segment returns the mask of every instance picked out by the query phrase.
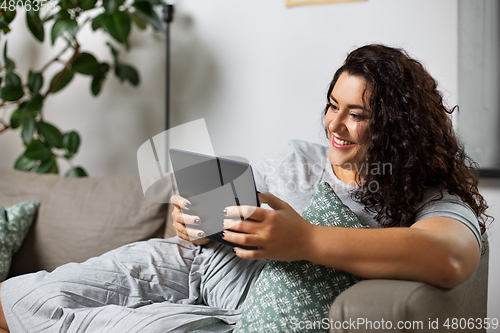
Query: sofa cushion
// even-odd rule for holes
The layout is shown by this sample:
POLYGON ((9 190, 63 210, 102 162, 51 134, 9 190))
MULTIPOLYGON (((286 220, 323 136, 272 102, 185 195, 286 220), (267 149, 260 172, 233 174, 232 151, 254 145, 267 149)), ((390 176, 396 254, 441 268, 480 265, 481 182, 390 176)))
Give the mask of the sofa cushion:
MULTIPOLYGON (((305 260, 291 262, 270 260, 263 269, 248 297, 240 320, 236 326, 234 332, 325 332, 324 320, 328 320, 329 309, 336 296, 355 283, 360 282, 361 278, 347 272, 313 263, 305 260)), ((340 200, 328 183, 324 182, 319 184, 313 197, 301 216, 311 223, 316 225, 355 228, 364 228, 357 216, 346 206, 340 200)))
POLYGON ((3 281, 7 278, 12 258, 12 255, 18 251, 28 232, 35 218, 40 202, 38 201, 26 201, 7 208, 0 206, 0 281, 3 281))
POLYGON ((42 270, 50 271, 63 264, 70 262, 80 262, 131 242, 157 237, 164 237, 166 214, 168 208, 166 204, 151 203, 145 200, 138 176, 116 176, 88 178, 66 178, 56 175, 41 175, 22 172, 0 167, 0 205, 7 206, 23 201, 32 200, 40 201, 38 215, 24 243, 13 259, 10 275, 15 275, 42 270))

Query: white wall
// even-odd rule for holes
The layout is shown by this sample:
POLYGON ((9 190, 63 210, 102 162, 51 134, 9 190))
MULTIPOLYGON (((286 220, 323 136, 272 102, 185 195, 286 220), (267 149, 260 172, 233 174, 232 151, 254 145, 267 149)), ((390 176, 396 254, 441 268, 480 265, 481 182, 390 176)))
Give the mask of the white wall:
POLYGON ((456 1, 371 1, 345 4, 300 7, 290 9, 284 8, 284 1, 256 1, 192 0, 179 2, 179 17, 190 17, 192 25, 189 29, 176 28, 197 36, 198 54, 187 52, 187 57, 181 60, 179 55, 173 81, 181 91, 174 93, 174 123, 178 124, 201 117, 206 118, 216 150, 223 154, 240 154, 252 160, 294 138, 318 141, 323 139, 321 112, 324 106, 326 89, 336 68, 340 66, 348 51, 369 42, 380 42, 403 47, 424 62, 441 83, 452 103, 456 102, 457 78, 457 14, 456 1))
MULTIPOLYGON (((179 0, 176 7, 176 15, 172 30, 172 124, 176 125, 202 117, 206 119, 216 153, 223 155, 241 155, 252 161, 295 138, 322 142, 321 112, 324 106, 326 89, 334 72, 349 51, 366 43, 379 42, 404 48, 413 56, 421 60, 440 83, 450 104, 457 103, 457 0, 369 0, 365 2, 286 8, 283 0, 179 0)), ((133 62, 141 72, 142 82, 138 89, 117 83, 114 78, 109 78, 100 97, 92 98, 88 88, 90 81, 81 77, 68 88, 48 101, 46 107, 46 119, 56 123, 66 130, 77 129, 82 135, 82 146, 76 162, 85 166, 91 175, 136 174, 136 150, 145 140, 164 130, 164 37, 159 34, 134 32, 131 40, 132 52, 123 55, 123 61, 133 62)), ((47 43, 42 47, 31 47, 35 42, 25 33, 10 36, 10 53, 12 58, 22 58, 23 76, 30 64, 41 64, 53 55, 47 43)), ((21 150, 18 132, 0 135, 0 165, 11 166, 21 150)), ((96 52, 101 60, 111 59, 101 37, 88 31, 80 34, 83 48, 96 52)), ((498 260, 495 264, 490 280, 490 300, 498 296, 498 290, 491 286, 500 276, 498 260)), ((497 302, 494 309, 490 306, 491 316, 500 317, 497 302)), ((498 198, 500 191, 494 189, 487 194, 493 199, 498 198)), ((491 257, 498 257, 499 250, 492 247, 491 257)), ((18 17, 15 24, 24 25, 24 17, 18 17)))
MULTIPOLYGON (((172 30, 172 124, 176 125, 202 117, 206 119, 216 152, 229 155, 241 155, 253 161, 263 154, 285 144, 289 139, 296 138, 321 142, 323 135, 321 127, 321 115, 328 83, 347 53, 355 47, 371 42, 380 42, 403 47, 426 64, 442 85, 451 103, 456 103, 457 77, 457 0, 436 1, 428 0, 371 0, 366 2, 286 8, 283 0, 228 1, 224 0, 179 0, 176 9, 176 15, 172 30)), ((84 165, 91 175, 130 174, 137 171, 135 156, 136 150, 145 140, 164 129, 164 35, 135 31, 131 37, 132 52, 122 54, 122 60, 134 63, 139 68, 142 79, 141 87, 134 89, 127 84, 121 85, 113 78, 109 77, 99 98, 91 97, 89 77, 79 77, 64 90, 47 100, 45 111, 47 121, 53 121, 65 130, 76 129, 81 133, 83 141, 76 162, 84 165)), ((54 55, 47 40, 42 47, 30 37, 25 28, 24 15, 18 15, 15 22, 18 29, 9 36, 11 58, 19 59, 20 74, 25 75, 31 63, 38 68, 54 55)), ((79 36, 83 50, 93 51, 100 60, 112 61, 102 35, 83 30, 79 36)), ((2 159, 0 164, 10 166, 22 149, 17 133, 0 134, 2 159)))

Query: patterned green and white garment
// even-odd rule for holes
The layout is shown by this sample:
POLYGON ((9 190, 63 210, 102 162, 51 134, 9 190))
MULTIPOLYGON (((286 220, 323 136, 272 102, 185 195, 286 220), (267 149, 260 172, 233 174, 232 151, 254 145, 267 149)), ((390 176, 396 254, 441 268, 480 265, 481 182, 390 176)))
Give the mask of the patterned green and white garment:
POLYGON ((0 281, 4 281, 8 274, 13 254, 18 251, 30 228, 36 215, 39 205, 39 201, 28 201, 17 204, 6 209, 0 205, 0 281))
MULTIPOLYGON (((328 330, 323 321, 328 318, 329 309, 334 300, 341 292, 361 280, 361 278, 347 272, 306 261, 298 261, 290 262, 270 260, 262 271, 251 292, 247 299, 241 320, 237 324, 234 332, 324 332, 328 330)), ((314 225, 356 228, 365 228, 355 214, 346 206, 339 199, 328 183, 324 182, 317 185, 317 189, 312 199, 301 216, 314 225)))

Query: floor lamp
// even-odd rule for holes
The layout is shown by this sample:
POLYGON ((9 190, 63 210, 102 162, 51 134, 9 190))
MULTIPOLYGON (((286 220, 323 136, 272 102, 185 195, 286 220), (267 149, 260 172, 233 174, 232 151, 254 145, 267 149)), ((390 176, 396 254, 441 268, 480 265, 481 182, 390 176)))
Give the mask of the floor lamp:
MULTIPOLYGON (((174 16, 174 5, 170 3, 163 3, 163 18, 166 24, 166 58, 165 81, 166 85, 165 90, 165 131, 168 131, 170 128, 170 25, 173 20, 174 16)), ((175 193, 177 192, 176 188, 176 184, 172 172, 170 175, 170 180, 175 193)), ((167 134, 167 142, 165 142, 166 146, 166 154, 167 158, 166 165, 168 170, 168 151, 169 147, 168 136, 167 134)))
POLYGON ((163 6, 163 18, 166 23, 166 72, 165 109, 165 127, 167 131, 170 127, 170 25, 173 20, 174 14, 174 4, 164 3, 163 6))

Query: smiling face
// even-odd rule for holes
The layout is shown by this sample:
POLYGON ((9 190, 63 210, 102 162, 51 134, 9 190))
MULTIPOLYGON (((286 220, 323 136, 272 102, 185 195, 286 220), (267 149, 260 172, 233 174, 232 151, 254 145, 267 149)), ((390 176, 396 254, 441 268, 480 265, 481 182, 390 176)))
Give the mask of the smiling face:
POLYGON ((346 173, 353 173, 361 168, 364 161, 364 156, 366 149, 366 132, 370 111, 364 109, 364 105, 368 105, 368 96, 365 96, 365 103, 362 98, 366 88, 366 84, 363 78, 356 76, 352 76, 345 71, 339 77, 329 97, 329 104, 325 116, 325 122, 330 142, 329 160, 333 167, 336 174, 340 179, 339 171, 346 173))

